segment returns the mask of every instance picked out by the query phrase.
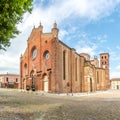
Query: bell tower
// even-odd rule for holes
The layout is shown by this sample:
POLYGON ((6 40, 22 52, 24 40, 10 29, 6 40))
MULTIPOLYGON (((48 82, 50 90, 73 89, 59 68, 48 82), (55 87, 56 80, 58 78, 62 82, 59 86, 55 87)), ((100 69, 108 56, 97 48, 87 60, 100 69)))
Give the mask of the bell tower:
POLYGON ((105 69, 109 69, 109 53, 101 53, 100 56, 100 67, 105 69))
POLYGON ((105 69, 105 80, 106 88, 104 89, 109 89, 110 85, 109 74, 109 53, 101 53, 100 56, 100 67, 104 69, 105 69))

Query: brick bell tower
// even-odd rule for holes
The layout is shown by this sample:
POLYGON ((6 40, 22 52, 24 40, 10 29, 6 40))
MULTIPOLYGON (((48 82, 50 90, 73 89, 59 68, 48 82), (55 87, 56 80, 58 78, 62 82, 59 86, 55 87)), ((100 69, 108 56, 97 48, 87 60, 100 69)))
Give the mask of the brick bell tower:
POLYGON ((105 69, 105 89, 109 89, 110 85, 109 74, 109 53, 101 53, 100 56, 100 67, 104 69, 105 69))

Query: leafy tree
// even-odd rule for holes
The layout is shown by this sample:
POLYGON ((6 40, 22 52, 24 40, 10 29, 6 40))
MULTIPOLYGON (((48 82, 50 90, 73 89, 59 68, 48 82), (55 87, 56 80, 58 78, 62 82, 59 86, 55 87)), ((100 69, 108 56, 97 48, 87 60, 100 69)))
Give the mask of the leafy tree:
POLYGON ((6 50, 5 48, 10 46, 10 39, 15 37, 15 35, 19 34, 19 32, 16 26, 18 23, 22 21, 23 15, 26 12, 31 12, 32 10, 32 4, 33 0, 0 0, 0 49, 5 50, 6 50))

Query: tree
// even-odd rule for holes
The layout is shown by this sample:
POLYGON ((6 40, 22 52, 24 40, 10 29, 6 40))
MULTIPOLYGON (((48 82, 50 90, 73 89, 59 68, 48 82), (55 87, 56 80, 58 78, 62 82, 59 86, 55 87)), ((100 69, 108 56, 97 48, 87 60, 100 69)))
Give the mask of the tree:
POLYGON ((3 49, 1 50, 5 50, 7 49, 5 48, 10 46, 10 39, 15 37, 18 33, 19 35, 19 32, 16 25, 22 21, 23 15, 26 12, 31 12, 32 10, 32 4, 33 0, 1 0, 0 3, 0 50, 3 49))

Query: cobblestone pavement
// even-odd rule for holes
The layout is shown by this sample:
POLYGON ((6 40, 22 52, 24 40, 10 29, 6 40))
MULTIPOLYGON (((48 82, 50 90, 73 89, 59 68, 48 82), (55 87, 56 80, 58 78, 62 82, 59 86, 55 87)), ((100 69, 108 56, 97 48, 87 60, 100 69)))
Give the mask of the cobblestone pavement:
POLYGON ((0 120, 120 120, 120 91, 111 90, 103 92, 88 93, 82 94, 73 94, 73 96, 64 94, 57 95, 53 94, 44 94, 40 92, 23 92, 19 90, 14 90, 0 89, 0 120))

